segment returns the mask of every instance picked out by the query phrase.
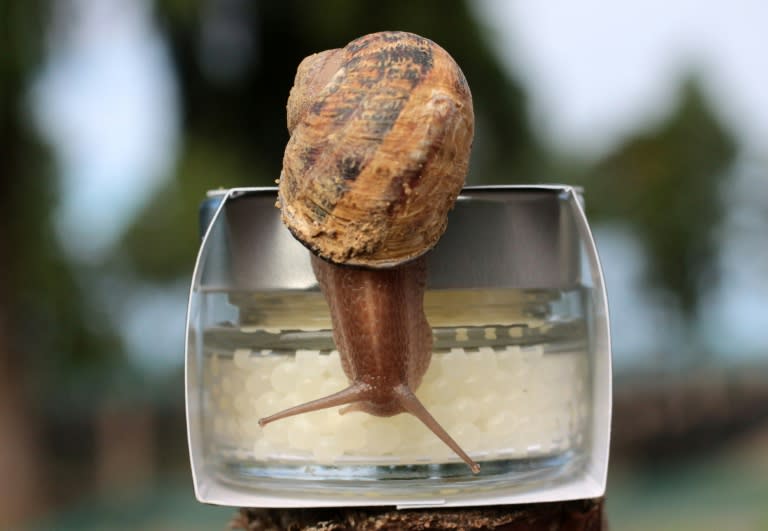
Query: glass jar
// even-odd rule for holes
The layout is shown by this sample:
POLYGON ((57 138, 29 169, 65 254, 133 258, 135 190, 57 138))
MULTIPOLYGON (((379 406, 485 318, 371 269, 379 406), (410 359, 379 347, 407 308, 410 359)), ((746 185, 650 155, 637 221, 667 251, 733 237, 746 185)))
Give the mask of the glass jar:
POLYGON ((339 414, 339 407, 303 414, 260 427, 258 419, 284 409, 340 390, 349 385, 333 340, 329 310, 312 274, 308 251, 281 226, 273 189, 244 190, 228 194, 216 222, 210 228, 200 258, 190 300, 190 352, 194 383, 188 380, 188 401, 193 393, 189 438, 198 441, 192 453, 204 473, 229 488, 248 493, 278 492, 287 497, 312 496, 375 499, 404 497, 430 499, 472 495, 503 486, 516 492, 557 487, 583 475, 591 466, 595 429, 594 358, 608 354, 598 336, 607 334, 601 278, 594 284, 595 269, 582 265, 590 244, 580 230, 576 191, 563 187, 465 188, 449 220, 448 231, 428 257, 428 284, 423 305, 434 336, 431 364, 416 394, 441 425, 482 468, 477 475, 411 414, 377 417, 364 413, 339 414))

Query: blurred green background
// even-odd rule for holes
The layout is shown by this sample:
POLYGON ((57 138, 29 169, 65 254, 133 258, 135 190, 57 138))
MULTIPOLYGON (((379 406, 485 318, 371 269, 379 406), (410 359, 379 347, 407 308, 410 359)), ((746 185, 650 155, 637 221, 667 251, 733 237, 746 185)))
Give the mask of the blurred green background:
POLYGON ((207 189, 272 183, 279 174, 286 133, 285 104, 298 62, 309 53, 341 46, 363 34, 384 29, 410 30, 437 41, 457 59, 473 90, 477 127, 469 184, 559 182, 583 186, 608 282, 615 356, 616 398, 608 509, 612 529, 768 529, 768 143, 768 77, 763 30, 768 8, 761 2, 666 3, 658 1, 623 7, 595 0, 556 7, 531 0, 320 1, 172 0, 0 0, 0 185, 1 228, 0 293, 0 529, 223 529, 234 511, 195 503, 187 461, 182 384, 186 295, 199 240, 196 211, 207 189))

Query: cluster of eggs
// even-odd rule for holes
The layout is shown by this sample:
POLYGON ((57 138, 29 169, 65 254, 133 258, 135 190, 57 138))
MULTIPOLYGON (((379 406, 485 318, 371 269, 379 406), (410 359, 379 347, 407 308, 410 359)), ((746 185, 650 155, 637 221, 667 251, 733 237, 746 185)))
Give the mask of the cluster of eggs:
MULTIPOLYGON (((354 412, 340 416, 338 408, 302 414, 260 428, 258 419, 288 407, 339 391, 349 384, 342 370, 338 352, 299 350, 294 356, 276 355, 268 351, 239 349, 230 354, 215 353, 208 358, 206 373, 208 379, 210 418, 218 450, 239 459, 294 461, 325 464, 346 463, 376 464, 452 462, 458 460, 452 451, 414 417, 406 414, 385 418, 354 412)), ((528 348, 511 346, 504 348, 483 347, 470 351, 455 347, 450 352, 435 354, 417 394, 426 407, 466 451, 477 460, 526 458, 559 454, 579 444, 587 413, 586 380, 586 357, 584 352, 544 353, 540 346, 528 348)))

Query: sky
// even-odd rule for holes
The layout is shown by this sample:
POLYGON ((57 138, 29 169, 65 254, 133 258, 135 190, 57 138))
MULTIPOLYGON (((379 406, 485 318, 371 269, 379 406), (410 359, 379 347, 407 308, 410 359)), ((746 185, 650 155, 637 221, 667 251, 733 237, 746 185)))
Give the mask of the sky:
MULTIPOLYGON (((536 0, 478 0, 474 5, 507 67, 524 84, 531 99, 531 120, 543 143, 560 152, 595 158, 620 142, 626 135, 650 125, 673 107, 679 81, 693 70, 699 75, 719 114, 741 143, 744 166, 764 169, 745 171, 731 198, 740 205, 752 195, 749 188, 763 177, 768 155, 768 57, 764 27, 768 17, 768 2, 753 0, 695 2, 691 0, 628 2, 597 0, 543 2, 536 0)), ((151 3, 138 0, 76 0, 58 5, 75 6, 75 17, 55 16, 47 61, 30 90, 30 103, 41 134, 53 144, 63 187, 55 218, 61 242, 74 262, 97 263, 113 251, 121 235, 155 190, 172 174, 180 138, 177 88, 167 49, 153 21, 151 3)), ((644 251, 622 227, 595 227, 611 300, 614 351, 623 363, 650 362, 637 356, 663 347, 655 343, 664 306, 640 289, 644 272, 644 251)), ((768 348, 768 341, 760 332, 768 327, 768 312, 761 310, 768 293, 762 269, 738 259, 745 243, 728 234, 741 234, 752 216, 768 203, 768 198, 733 213, 726 226, 721 260, 728 271, 727 283, 712 295, 701 326, 719 330, 704 335, 719 349, 739 341, 745 352, 768 348)), ((186 301, 184 286, 138 285, 114 316, 137 363, 161 369, 178 363, 186 301)))
POLYGON ((41 132, 54 146, 61 177, 62 189, 56 215, 57 228, 73 260, 97 263, 108 253, 145 202, 173 170, 179 137, 178 96, 167 50, 152 22, 149 3, 139 0, 74 0, 66 3, 51 3, 60 8, 59 17, 54 15, 47 60, 31 91, 32 108, 41 132), (62 11, 71 6, 76 14, 72 18, 62 11))
POLYGON ((545 142, 558 149, 570 152, 598 154, 620 142, 621 138, 634 130, 662 117, 674 105, 677 88, 682 77, 691 73, 701 76, 707 94, 715 104, 721 117, 743 144, 749 155, 766 157, 768 153, 768 35, 764 29, 768 17, 768 3, 763 0, 645 0, 641 2, 594 0, 544 2, 536 0, 479 0, 473 4, 489 31, 500 55, 528 89, 532 102, 533 121, 545 142))

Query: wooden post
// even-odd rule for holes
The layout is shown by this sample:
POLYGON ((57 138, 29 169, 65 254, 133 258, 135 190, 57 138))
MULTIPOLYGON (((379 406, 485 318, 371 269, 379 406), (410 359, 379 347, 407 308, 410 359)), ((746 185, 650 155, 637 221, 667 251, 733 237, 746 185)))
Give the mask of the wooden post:
POLYGON ((604 503, 602 498, 598 499, 510 506, 439 509, 420 509, 398 510, 391 508, 325 508, 303 509, 241 509, 230 524, 230 528, 251 531, 356 531, 437 530, 444 529, 474 531, 599 531, 607 529, 603 509, 604 503))

